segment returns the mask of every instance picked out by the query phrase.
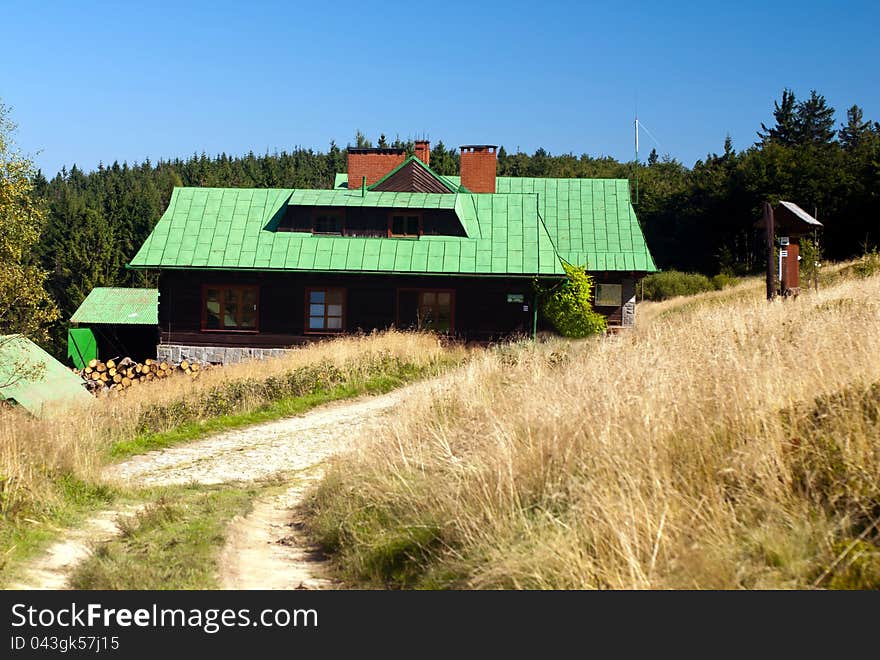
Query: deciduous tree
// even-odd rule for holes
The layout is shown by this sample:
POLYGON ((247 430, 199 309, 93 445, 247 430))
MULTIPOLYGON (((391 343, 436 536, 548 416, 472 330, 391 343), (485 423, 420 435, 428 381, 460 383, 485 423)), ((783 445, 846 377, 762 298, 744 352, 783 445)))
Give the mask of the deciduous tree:
POLYGON ((33 190, 34 169, 31 161, 16 150, 12 139, 15 126, 11 121, 7 107, 0 103, 0 334, 23 334, 37 341, 48 339, 47 328, 59 316, 56 306, 45 288, 47 273, 35 262, 35 250, 44 220, 44 211, 40 201, 34 199, 33 190))

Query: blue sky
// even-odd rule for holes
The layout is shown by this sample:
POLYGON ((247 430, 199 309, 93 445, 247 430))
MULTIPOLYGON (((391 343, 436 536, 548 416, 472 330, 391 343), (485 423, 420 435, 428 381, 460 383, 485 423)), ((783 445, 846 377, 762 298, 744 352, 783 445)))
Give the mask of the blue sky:
MULTIPOLYGON (((516 150, 632 157, 634 108, 660 144, 659 150, 690 164, 710 151, 719 152, 728 132, 739 150, 752 144, 761 122, 770 122, 773 101, 789 86, 802 98, 815 88, 837 109, 840 121, 851 104, 859 103, 871 119, 880 119, 880 46, 876 34, 876 8, 870 3, 792 2, 682 3, 472 2, 463 3, 265 2, 150 3, 147 9, 100 3, 15 3, 2 9, 0 99, 12 108, 20 145, 48 175, 73 162, 88 170, 103 163, 188 156, 195 152, 240 154, 306 147, 324 150, 332 139, 344 147, 359 129, 375 140, 380 132, 405 138, 425 135, 451 144, 494 143, 516 150)), ((643 159, 654 144, 645 134, 641 141, 643 159)))

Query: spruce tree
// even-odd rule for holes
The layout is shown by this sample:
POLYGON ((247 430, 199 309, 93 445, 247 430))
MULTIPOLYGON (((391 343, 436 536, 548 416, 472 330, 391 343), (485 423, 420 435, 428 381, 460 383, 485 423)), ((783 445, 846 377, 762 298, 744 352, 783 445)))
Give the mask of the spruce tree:
POLYGON ((874 128, 872 122, 863 120, 863 111, 858 105, 854 105, 847 110, 847 120, 846 124, 841 124, 841 128, 838 132, 838 137, 842 147, 847 150, 851 150, 857 148, 864 140, 868 136, 874 132, 874 128))
POLYGON ((773 142, 786 146, 790 146, 798 142, 799 132, 795 92, 787 88, 783 90, 781 102, 774 102, 774 110, 773 115, 776 122, 774 126, 769 128, 763 123, 761 125, 762 131, 757 132, 762 144, 773 142))
POLYGON ((796 142, 800 144, 826 144, 831 142, 835 136, 834 123, 834 108, 828 106, 824 96, 812 89, 810 98, 798 104, 796 115, 796 142))

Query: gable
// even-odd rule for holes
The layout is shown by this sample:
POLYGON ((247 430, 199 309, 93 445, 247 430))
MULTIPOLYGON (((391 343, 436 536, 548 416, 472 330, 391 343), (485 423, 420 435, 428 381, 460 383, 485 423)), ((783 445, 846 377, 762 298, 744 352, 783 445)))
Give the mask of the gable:
POLYGON ((457 191, 457 187, 453 187, 450 183, 432 171, 417 158, 411 157, 402 164, 369 188, 372 191, 398 192, 453 193, 457 191))

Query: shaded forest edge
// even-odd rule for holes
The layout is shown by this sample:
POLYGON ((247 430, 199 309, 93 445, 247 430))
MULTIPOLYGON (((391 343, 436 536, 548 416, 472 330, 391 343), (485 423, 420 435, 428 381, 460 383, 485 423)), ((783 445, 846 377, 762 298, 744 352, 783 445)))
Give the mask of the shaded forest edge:
MULTIPOLYGON (((841 123, 820 93, 800 101, 787 89, 774 107, 772 126, 761 125, 756 143, 738 152, 728 136, 720 153, 711 153, 689 168, 675 159, 652 151, 644 163, 621 162, 609 157, 567 154, 553 155, 540 148, 532 154, 498 151, 499 176, 627 178, 638 183, 637 213, 658 266, 707 274, 741 275, 761 270, 761 249, 754 225, 764 200, 791 199, 826 224, 821 240, 825 258, 846 259, 878 245, 880 198, 880 124, 865 119, 859 106, 850 107, 841 123)), ((236 156, 203 154, 181 159, 102 165, 88 174, 74 165, 48 180, 40 171, 34 175, 32 195, 46 216, 32 258, 49 273, 45 285, 61 312, 49 328, 49 351, 62 356, 68 318, 94 286, 155 286, 155 274, 124 270, 165 209, 174 186, 330 188, 335 173, 346 171, 346 151, 332 142, 326 153, 300 148, 271 154, 236 156)), ((431 149, 431 166, 442 174, 458 174, 459 152, 438 140, 431 149)), ((401 146, 413 152, 413 141, 388 141, 382 136, 377 145, 401 146)), ((360 132, 351 146, 373 146, 360 132)))

